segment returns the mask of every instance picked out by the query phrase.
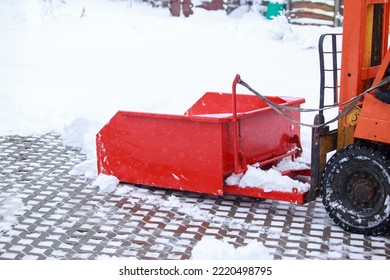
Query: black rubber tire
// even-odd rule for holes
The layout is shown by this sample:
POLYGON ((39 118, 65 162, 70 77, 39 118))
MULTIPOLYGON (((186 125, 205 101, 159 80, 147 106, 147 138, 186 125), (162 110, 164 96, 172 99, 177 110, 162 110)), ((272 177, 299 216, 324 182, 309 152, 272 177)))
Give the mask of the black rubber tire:
POLYGON ((324 170, 321 181, 321 185, 323 196, 323 203, 326 210, 335 223, 345 230, 351 232, 368 235, 385 235, 389 234, 390 226, 390 161, 385 152, 375 150, 371 147, 360 145, 350 145, 334 154, 327 164, 324 170))

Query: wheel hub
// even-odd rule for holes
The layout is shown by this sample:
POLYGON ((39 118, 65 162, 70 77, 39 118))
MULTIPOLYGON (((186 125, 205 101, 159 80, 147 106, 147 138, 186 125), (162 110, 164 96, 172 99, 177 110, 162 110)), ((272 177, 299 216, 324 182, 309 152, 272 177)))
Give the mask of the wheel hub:
POLYGON ((374 196, 375 192, 375 187, 374 189, 373 183, 366 179, 358 179, 352 186, 352 198, 355 203, 353 204, 359 204, 366 203, 369 201, 371 201, 374 196))
POLYGON ((360 209, 362 214, 367 211, 370 211, 377 206, 378 200, 379 199, 378 194, 380 188, 376 179, 370 173, 366 171, 361 170, 353 174, 351 174, 350 178, 347 182, 347 195, 351 204, 352 204, 355 209, 360 209))

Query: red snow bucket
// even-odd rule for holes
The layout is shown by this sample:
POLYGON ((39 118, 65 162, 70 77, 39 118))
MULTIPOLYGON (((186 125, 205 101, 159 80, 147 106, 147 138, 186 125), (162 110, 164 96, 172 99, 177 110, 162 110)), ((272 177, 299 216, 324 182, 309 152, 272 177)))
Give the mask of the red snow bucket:
MULTIPOLYGON (((275 197, 263 191, 225 185, 225 179, 233 173, 245 172, 247 165, 259 162, 264 165, 273 163, 283 157, 294 155, 300 146, 299 141, 300 127, 287 120, 273 110, 259 98, 252 95, 236 94, 235 90, 238 74, 233 84, 233 93, 206 92, 184 115, 175 115, 122 111, 118 111, 97 135, 98 173, 116 176, 121 182, 218 195, 229 193, 260 197, 268 197, 302 203, 302 194, 297 198, 295 193, 275 197)), ((305 101, 301 98, 266 97, 274 103, 298 107, 305 101)), ((299 112, 293 111, 287 114, 299 122, 300 117, 299 112)))

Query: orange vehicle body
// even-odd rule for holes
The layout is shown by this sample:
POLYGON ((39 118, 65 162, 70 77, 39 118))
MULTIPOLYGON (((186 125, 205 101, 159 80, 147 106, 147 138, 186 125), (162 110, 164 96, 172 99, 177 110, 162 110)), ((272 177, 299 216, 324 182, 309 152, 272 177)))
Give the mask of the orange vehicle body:
MULTIPOLYGON (((345 102, 354 97, 365 90, 369 87, 378 83, 384 78, 390 61, 390 53, 388 49, 389 21, 389 5, 388 0, 366 0, 362 1, 350 0, 345 1, 343 36, 343 56, 341 68, 340 87, 340 103, 345 102)), ((354 142, 356 138, 361 139, 386 143, 390 144, 390 105, 375 98, 372 92, 365 96, 360 112, 357 117, 352 119, 356 120, 356 124, 346 121, 351 118, 345 118, 340 122, 339 127, 338 149, 354 142)))

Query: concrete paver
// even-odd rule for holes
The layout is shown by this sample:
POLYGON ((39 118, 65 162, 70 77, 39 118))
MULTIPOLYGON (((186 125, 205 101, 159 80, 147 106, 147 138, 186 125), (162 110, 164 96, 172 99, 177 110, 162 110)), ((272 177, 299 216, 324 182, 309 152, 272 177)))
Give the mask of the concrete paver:
POLYGON ((86 159, 80 152, 64 147, 59 135, 51 133, 37 136, 9 136, 0 138, 0 259, 97 259, 103 257, 109 257, 147 259, 168 259, 173 260, 190 259, 192 250, 203 236, 210 236, 227 241, 237 247, 245 245, 250 241, 260 241, 273 253, 274 259, 390 259, 390 237, 369 237, 345 232, 334 224, 328 216, 320 200, 301 206, 290 203, 227 195, 223 197, 121 184, 121 188, 126 187, 126 191, 123 195, 113 194, 100 194, 97 188, 91 186, 91 180, 69 175, 69 171, 77 164, 86 159))

